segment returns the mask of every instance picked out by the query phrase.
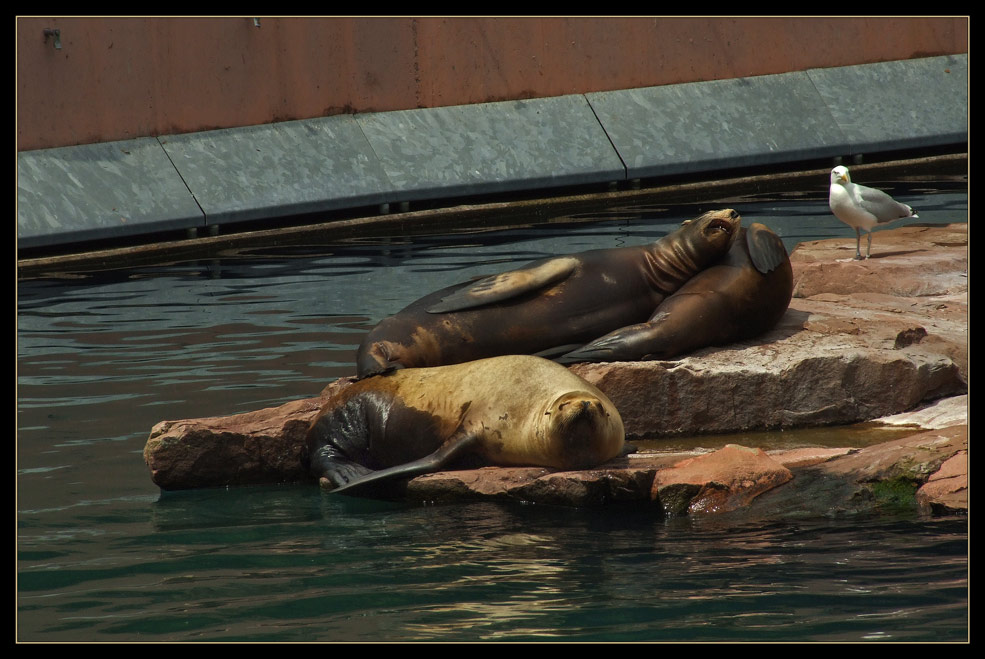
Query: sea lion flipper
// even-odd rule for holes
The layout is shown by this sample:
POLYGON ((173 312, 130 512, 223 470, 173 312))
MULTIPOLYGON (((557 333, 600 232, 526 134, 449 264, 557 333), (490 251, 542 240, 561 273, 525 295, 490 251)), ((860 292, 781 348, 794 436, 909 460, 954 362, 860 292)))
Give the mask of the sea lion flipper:
POLYGON ((560 357, 570 352, 582 348, 584 344, 576 343, 557 346, 535 353, 534 356, 552 360, 556 360, 560 357))
POLYGON ((579 263, 578 259, 571 257, 559 257, 540 262, 530 267, 514 270, 483 278, 452 293, 427 309, 427 313, 442 313, 473 308, 503 301, 552 285, 570 276, 579 263))
POLYGON ((436 451, 420 459, 380 470, 372 471, 330 491, 334 493, 339 493, 351 496, 372 496, 383 484, 396 479, 406 480, 422 474, 434 472, 450 462, 453 458, 468 450, 480 439, 476 433, 459 433, 450 438, 436 451))
POLYGON ((787 253, 782 241, 771 229, 760 223, 752 223, 745 231, 746 242, 751 261, 758 271, 763 274, 769 273, 781 264, 788 258, 787 253))
POLYGON ((644 359, 649 352, 654 332, 667 315, 658 313, 649 322, 636 324, 618 329, 560 357, 554 360, 562 364, 586 362, 633 361, 644 359))

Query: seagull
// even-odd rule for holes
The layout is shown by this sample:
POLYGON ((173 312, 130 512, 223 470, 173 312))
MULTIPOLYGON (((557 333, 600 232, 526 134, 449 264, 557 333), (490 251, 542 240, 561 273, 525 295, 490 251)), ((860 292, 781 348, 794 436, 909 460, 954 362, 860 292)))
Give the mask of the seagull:
POLYGON ((915 218, 919 217, 910 206, 898 202, 880 190, 852 183, 847 168, 843 166, 837 166, 830 173, 829 206, 833 214, 841 221, 854 228, 857 236, 855 260, 861 260, 860 245, 861 230, 867 231, 868 242, 865 259, 870 257, 872 235, 871 231, 874 227, 892 222, 896 220, 911 217, 915 218))

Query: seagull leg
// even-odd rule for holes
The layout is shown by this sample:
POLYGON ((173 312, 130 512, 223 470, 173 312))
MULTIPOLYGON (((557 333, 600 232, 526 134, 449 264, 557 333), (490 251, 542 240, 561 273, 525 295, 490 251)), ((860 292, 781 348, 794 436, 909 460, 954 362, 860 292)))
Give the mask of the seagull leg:
POLYGON ((855 228, 856 234, 856 254, 854 258, 856 260, 862 260, 860 249, 860 230, 857 228, 855 228))
POLYGON ((871 231, 867 233, 867 246, 866 259, 870 258, 871 246, 872 237, 872 233, 871 231))

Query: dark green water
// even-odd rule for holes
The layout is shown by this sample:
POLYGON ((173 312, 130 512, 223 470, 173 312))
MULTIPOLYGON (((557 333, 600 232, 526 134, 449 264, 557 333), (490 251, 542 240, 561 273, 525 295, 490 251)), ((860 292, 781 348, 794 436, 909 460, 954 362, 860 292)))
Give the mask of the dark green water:
MULTIPOLYGON (((420 295, 451 283, 551 254, 651 241, 681 221, 722 204, 670 208, 621 208, 583 222, 478 234, 332 244, 330 235, 303 247, 257 250, 220 259, 18 283, 17 560, 17 640, 29 641, 961 641, 968 639, 968 528, 966 517, 933 519, 911 510, 876 518, 834 516, 756 520, 733 516, 668 519, 642 508, 587 510, 487 503, 420 507, 345 499, 305 485, 162 493, 151 481, 141 453, 151 427, 160 420, 234 414, 315 395, 329 380, 352 373, 355 347, 372 324, 420 295)), ((806 193, 778 199, 728 200, 747 220, 768 223, 792 249, 800 241, 851 234, 828 212, 825 198, 806 193)), ((967 182, 943 181, 894 189, 894 196, 920 209, 921 222, 942 223, 967 221, 967 182)))

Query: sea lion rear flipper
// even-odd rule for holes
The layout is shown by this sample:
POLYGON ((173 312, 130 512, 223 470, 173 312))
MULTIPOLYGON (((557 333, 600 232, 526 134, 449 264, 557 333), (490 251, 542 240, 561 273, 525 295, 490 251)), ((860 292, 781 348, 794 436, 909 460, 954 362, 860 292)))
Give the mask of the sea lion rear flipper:
POLYGON ((529 267, 485 277, 452 293, 427 309, 427 313, 441 313, 468 309, 504 301, 549 286, 570 276, 580 262, 575 257, 559 257, 549 259, 529 267))
POLYGON ((782 241, 774 232, 764 225, 759 223, 752 223, 745 232, 746 242, 751 260, 758 271, 764 274, 769 273, 787 259, 787 253, 782 241))
POLYGON ((467 434, 462 433, 454 436, 448 440, 436 451, 422 458, 403 464, 371 472, 332 490, 333 493, 339 493, 351 496, 372 496, 377 492, 385 488, 385 484, 396 479, 406 480, 422 474, 434 472, 438 470, 457 456, 471 448, 480 436, 473 433, 467 434))

